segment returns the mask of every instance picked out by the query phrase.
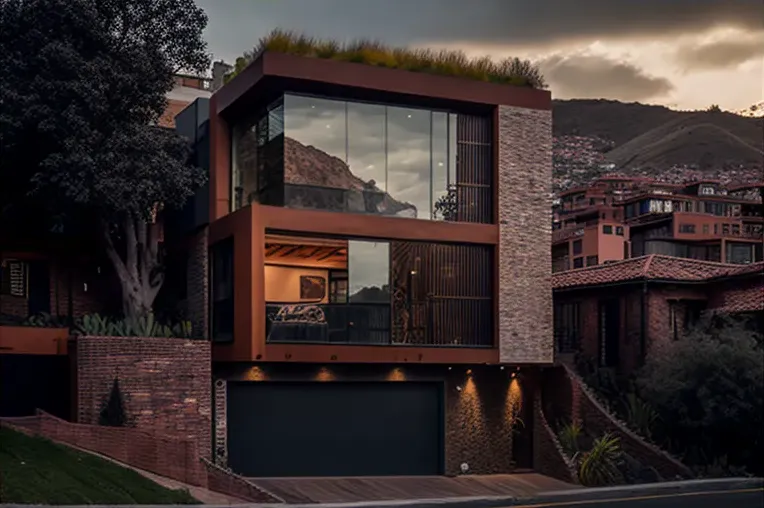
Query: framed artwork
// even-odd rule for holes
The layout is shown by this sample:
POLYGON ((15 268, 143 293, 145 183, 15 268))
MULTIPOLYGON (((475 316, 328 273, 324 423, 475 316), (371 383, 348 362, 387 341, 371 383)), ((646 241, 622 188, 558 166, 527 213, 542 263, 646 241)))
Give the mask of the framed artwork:
POLYGON ((323 276, 307 275, 302 275, 300 278, 300 301, 319 301, 324 299, 326 295, 326 280, 323 276))

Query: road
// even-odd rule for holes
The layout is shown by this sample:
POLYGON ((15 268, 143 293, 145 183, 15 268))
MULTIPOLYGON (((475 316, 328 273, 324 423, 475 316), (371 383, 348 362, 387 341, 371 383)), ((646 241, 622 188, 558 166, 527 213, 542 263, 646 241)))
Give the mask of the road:
POLYGON ((728 508, 764 508, 764 489, 760 488, 749 489, 697 492, 657 495, 638 495, 591 500, 581 499, 558 501, 547 499, 535 503, 516 505, 511 508, 531 507, 536 508, 602 508, 606 507, 621 508, 728 508))

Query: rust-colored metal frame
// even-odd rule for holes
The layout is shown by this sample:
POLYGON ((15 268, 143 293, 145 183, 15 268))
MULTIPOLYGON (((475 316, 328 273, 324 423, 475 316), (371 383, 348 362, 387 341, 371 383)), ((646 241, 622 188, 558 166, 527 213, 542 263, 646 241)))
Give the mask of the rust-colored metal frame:
MULTIPOLYGON (((498 347, 487 349, 389 346, 309 345, 269 344, 265 343, 264 263, 265 231, 287 231, 296 233, 350 237, 371 237, 398 240, 467 243, 498 246, 497 197, 498 105, 547 110, 551 109, 551 94, 547 91, 336 61, 266 52, 212 97, 210 107, 210 245, 233 236, 235 285, 234 290, 234 341, 229 344, 215 344, 212 359, 224 361, 251 361, 371 363, 499 363, 498 347), (255 204, 230 213, 231 121, 258 102, 268 102, 274 94, 293 90, 331 93, 353 97, 372 94, 387 100, 423 104, 454 105, 457 109, 479 111, 492 117, 494 126, 493 224, 453 223, 272 207, 255 204)), ((498 319, 493 334, 498 337, 498 319)), ((494 283, 495 302, 499 290, 494 283)), ((498 280, 498 265, 494 269, 498 280)))

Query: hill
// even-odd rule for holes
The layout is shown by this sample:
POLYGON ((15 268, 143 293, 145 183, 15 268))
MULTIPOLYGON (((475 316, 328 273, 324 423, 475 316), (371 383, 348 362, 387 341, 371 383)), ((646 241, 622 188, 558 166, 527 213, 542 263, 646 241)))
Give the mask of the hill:
POLYGON ((671 181, 680 181, 701 176, 726 180, 745 180, 760 179, 764 166, 764 120, 720 111, 676 111, 660 106, 604 100, 569 100, 553 102, 555 146, 555 186, 557 190, 585 184, 604 173, 618 173, 630 176, 648 176, 671 181))
POLYGON ((136 472, 95 456, 66 447, 38 437, 32 437, 0 426, 0 503, 49 505, 120 504, 198 504, 187 492, 167 489, 155 483, 136 472))

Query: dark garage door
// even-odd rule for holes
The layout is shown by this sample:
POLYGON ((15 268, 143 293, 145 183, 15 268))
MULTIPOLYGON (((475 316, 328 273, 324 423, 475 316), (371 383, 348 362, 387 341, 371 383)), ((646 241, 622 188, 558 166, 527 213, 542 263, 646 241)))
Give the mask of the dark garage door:
POLYGON ((333 382, 311 383, 229 383, 227 405, 229 466, 239 474, 256 477, 301 476, 434 475, 441 473, 441 396, 441 386, 436 383, 351 383, 333 382))

